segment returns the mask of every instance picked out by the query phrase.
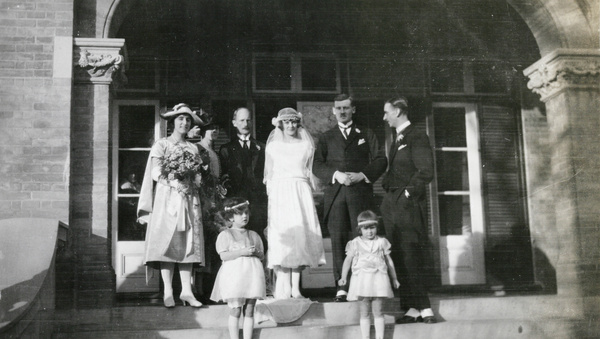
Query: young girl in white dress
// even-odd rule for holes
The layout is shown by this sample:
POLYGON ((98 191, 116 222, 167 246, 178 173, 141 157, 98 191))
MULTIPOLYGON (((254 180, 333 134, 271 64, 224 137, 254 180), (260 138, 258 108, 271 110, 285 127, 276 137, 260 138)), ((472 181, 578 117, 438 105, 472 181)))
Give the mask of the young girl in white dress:
POLYGON ((374 320, 376 339, 384 339, 384 319, 382 313, 383 298, 393 298, 392 283, 394 288, 400 287, 390 253, 391 245, 387 239, 377 236, 378 219, 376 214, 368 209, 360 213, 357 218, 358 222, 357 230, 361 235, 348 242, 346 249, 346 258, 343 265, 341 278, 338 282, 340 286, 346 285, 346 278, 351 266, 352 272, 347 300, 360 300, 360 325, 362 337, 368 339, 370 335, 370 311, 372 310, 374 320))
POLYGON ((303 298, 300 291, 300 272, 306 267, 317 267, 325 264, 323 243, 320 225, 313 198, 313 190, 317 185, 312 174, 312 165, 315 147, 312 137, 302 126, 302 114, 291 108, 282 108, 272 122, 275 127, 267 140, 264 182, 267 186, 268 202, 268 267, 274 269, 276 280, 273 296, 277 299, 303 298))
POLYGON ((210 298, 215 301, 225 300, 231 308, 228 325, 230 338, 239 339, 239 319, 243 311, 244 315, 243 328, 243 338, 248 339, 252 338, 254 323, 254 309, 257 299, 264 299, 266 292, 264 270, 261 262, 264 258, 264 247, 259 235, 254 231, 246 229, 250 215, 249 204, 247 200, 237 197, 233 197, 223 201, 223 211, 219 212, 219 217, 227 223, 217 238, 216 249, 223 262, 217 275, 214 287, 210 298))

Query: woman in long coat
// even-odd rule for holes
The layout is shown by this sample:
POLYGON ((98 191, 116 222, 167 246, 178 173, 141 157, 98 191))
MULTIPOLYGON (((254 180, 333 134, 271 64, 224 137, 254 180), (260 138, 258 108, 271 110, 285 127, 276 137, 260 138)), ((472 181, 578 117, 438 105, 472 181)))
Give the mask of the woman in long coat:
POLYGON ((199 194, 199 187, 201 183, 200 169, 202 165, 196 145, 186 140, 185 137, 191 127, 192 122, 199 123, 201 119, 185 104, 177 104, 173 110, 160 115, 173 125, 173 131, 169 137, 157 140, 151 150, 142 185, 138 207, 138 216, 141 223, 148 223, 146 234, 144 263, 149 267, 160 270, 164 288, 163 298, 165 307, 174 307, 172 280, 176 263, 179 267, 182 288, 180 299, 184 305, 187 303, 194 307, 201 307, 201 303, 195 299, 191 287, 191 274, 194 264, 204 265, 204 243, 202 217, 199 194), (153 185, 156 189, 153 195, 153 185))

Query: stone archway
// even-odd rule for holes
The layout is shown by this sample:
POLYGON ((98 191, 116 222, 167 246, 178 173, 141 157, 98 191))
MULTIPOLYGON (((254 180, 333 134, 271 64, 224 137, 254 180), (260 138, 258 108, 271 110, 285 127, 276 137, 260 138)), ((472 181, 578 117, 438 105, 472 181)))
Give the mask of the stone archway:
POLYGON ((599 6, 598 1, 592 0, 584 0, 580 1, 570 0, 565 1, 557 0, 506 0, 518 12, 529 27, 536 38, 542 57, 559 48, 598 48, 599 38, 598 22, 599 6))
MULTIPOLYGON (((558 251, 559 260, 551 263, 557 270, 559 294, 580 297, 599 294, 598 287, 593 284, 599 273, 595 265, 600 259, 600 255, 596 240, 600 236, 598 228, 599 216, 595 209, 600 203, 597 184, 600 151, 597 130, 600 125, 600 112, 598 107, 600 66, 599 40, 599 0, 506 0, 526 22, 536 39, 542 58, 525 72, 531 79, 529 85, 532 91, 541 94, 546 106, 551 154, 546 155, 551 159, 551 169, 550 189, 545 197, 556 204, 556 224, 550 232, 538 236, 558 240, 560 248, 541 248, 542 251, 558 251)), ((96 0, 77 5, 80 18, 76 25, 81 36, 96 38, 110 38, 114 37, 127 13, 135 9, 136 0, 96 0), (84 24, 86 18, 91 20, 84 24)), ((574 313, 585 314, 579 307, 574 313)))
MULTIPOLYGON (((545 200, 555 205, 556 223, 551 232, 532 232, 535 241, 541 244, 554 244, 547 248, 539 248, 546 253, 553 253, 551 263, 557 274, 557 291, 559 295, 577 297, 598 296, 600 289, 595 283, 600 275, 594 264, 600 259, 598 244, 588 239, 597 239, 600 235, 597 226, 600 222, 600 215, 595 208, 600 202, 597 186, 600 140, 597 131, 600 124, 600 110, 597 104, 600 97, 599 2, 594 0, 584 1, 539 1, 507 0, 523 18, 533 32, 543 57, 523 72, 530 78, 528 86, 533 92, 539 94, 546 105, 546 114, 548 125, 551 175, 547 187, 539 189, 548 191, 545 200)), ((584 301, 583 307, 573 307, 572 312, 586 314, 589 310, 584 301)), ((529 121, 525 120, 525 130, 529 121)))

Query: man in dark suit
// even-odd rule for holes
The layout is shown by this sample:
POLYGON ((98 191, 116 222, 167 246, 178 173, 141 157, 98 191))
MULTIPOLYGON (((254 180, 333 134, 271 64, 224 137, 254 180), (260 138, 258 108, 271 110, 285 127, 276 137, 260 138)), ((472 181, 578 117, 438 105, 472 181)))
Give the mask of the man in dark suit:
POLYGON ((373 184, 386 169, 387 163, 384 150, 380 149, 378 141, 374 133, 368 128, 355 124, 352 119, 356 110, 352 97, 341 93, 334 100, 333 112, 339 125, 320 135, 314 158, 313 172, 325 186, 324 195, 324 221, 327 225, 331 238, 332 246, 334 277, 337 288, 335 301, 346 301, 348 286, 337 286, 337 282, 340 278, 345 254, 345 246, 352 237, 358 235, 356 230, 358 213, 370 208, 373 197, 373 184))
POLYGON ((427 293, 425 280, 428 269, 432 266, 431 261, 426 216, 426 186, 433 178, 433 156, 428 136, 423 132, 416 130, 408 118, 408 101, 403 97, 386 101, 384 108, 384 119, 393 130, 392 137, 387 155, 389 166, 381 184, 386 191, 381 208, 386 235, 392 246, 392 259, 396 267, 401 285, 399 293, 402 307, 406 314, 396 322, 400 323, 410 323, 419 322, 432 323, 436 322, 427 293))
POLYGON ((257 232, 261 237, 266 248, 267 244, 263 231, 267 224, 267 198, 265 186, 263 182, 265 157, 265 145, 251 137, 252 124, 252 115, 249 109, 241 107, 234 111, 232 123, 238 133, 231 137, 231 141, 225 144, 220 148, 219 157, 221 162, 222 176, 226 176, 229 181, 227 196, 232 197, 237 196, 245 198, 250 202, 251 216, 248 228, 257 232))

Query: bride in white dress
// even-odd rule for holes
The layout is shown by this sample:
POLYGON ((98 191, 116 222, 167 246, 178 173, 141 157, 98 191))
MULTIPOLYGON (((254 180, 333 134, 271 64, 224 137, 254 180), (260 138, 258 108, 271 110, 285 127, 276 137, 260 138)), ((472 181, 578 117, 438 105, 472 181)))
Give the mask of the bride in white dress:
POLYGON ((276 275, 274 294, 275 299, 302 298, 299 287, 300 273, 306 267, 317 267, 325 264, 325 260, 321 230, 312 194, 316 179, 311 172, 315 146, 312 136, 301 126, 301 114, 290 107, 278 111, 278 116, 273 119, 274 129, 267 140, 264 182, 267 186, 268 200, 268 254, 268 267, 273 269, 276 275))

